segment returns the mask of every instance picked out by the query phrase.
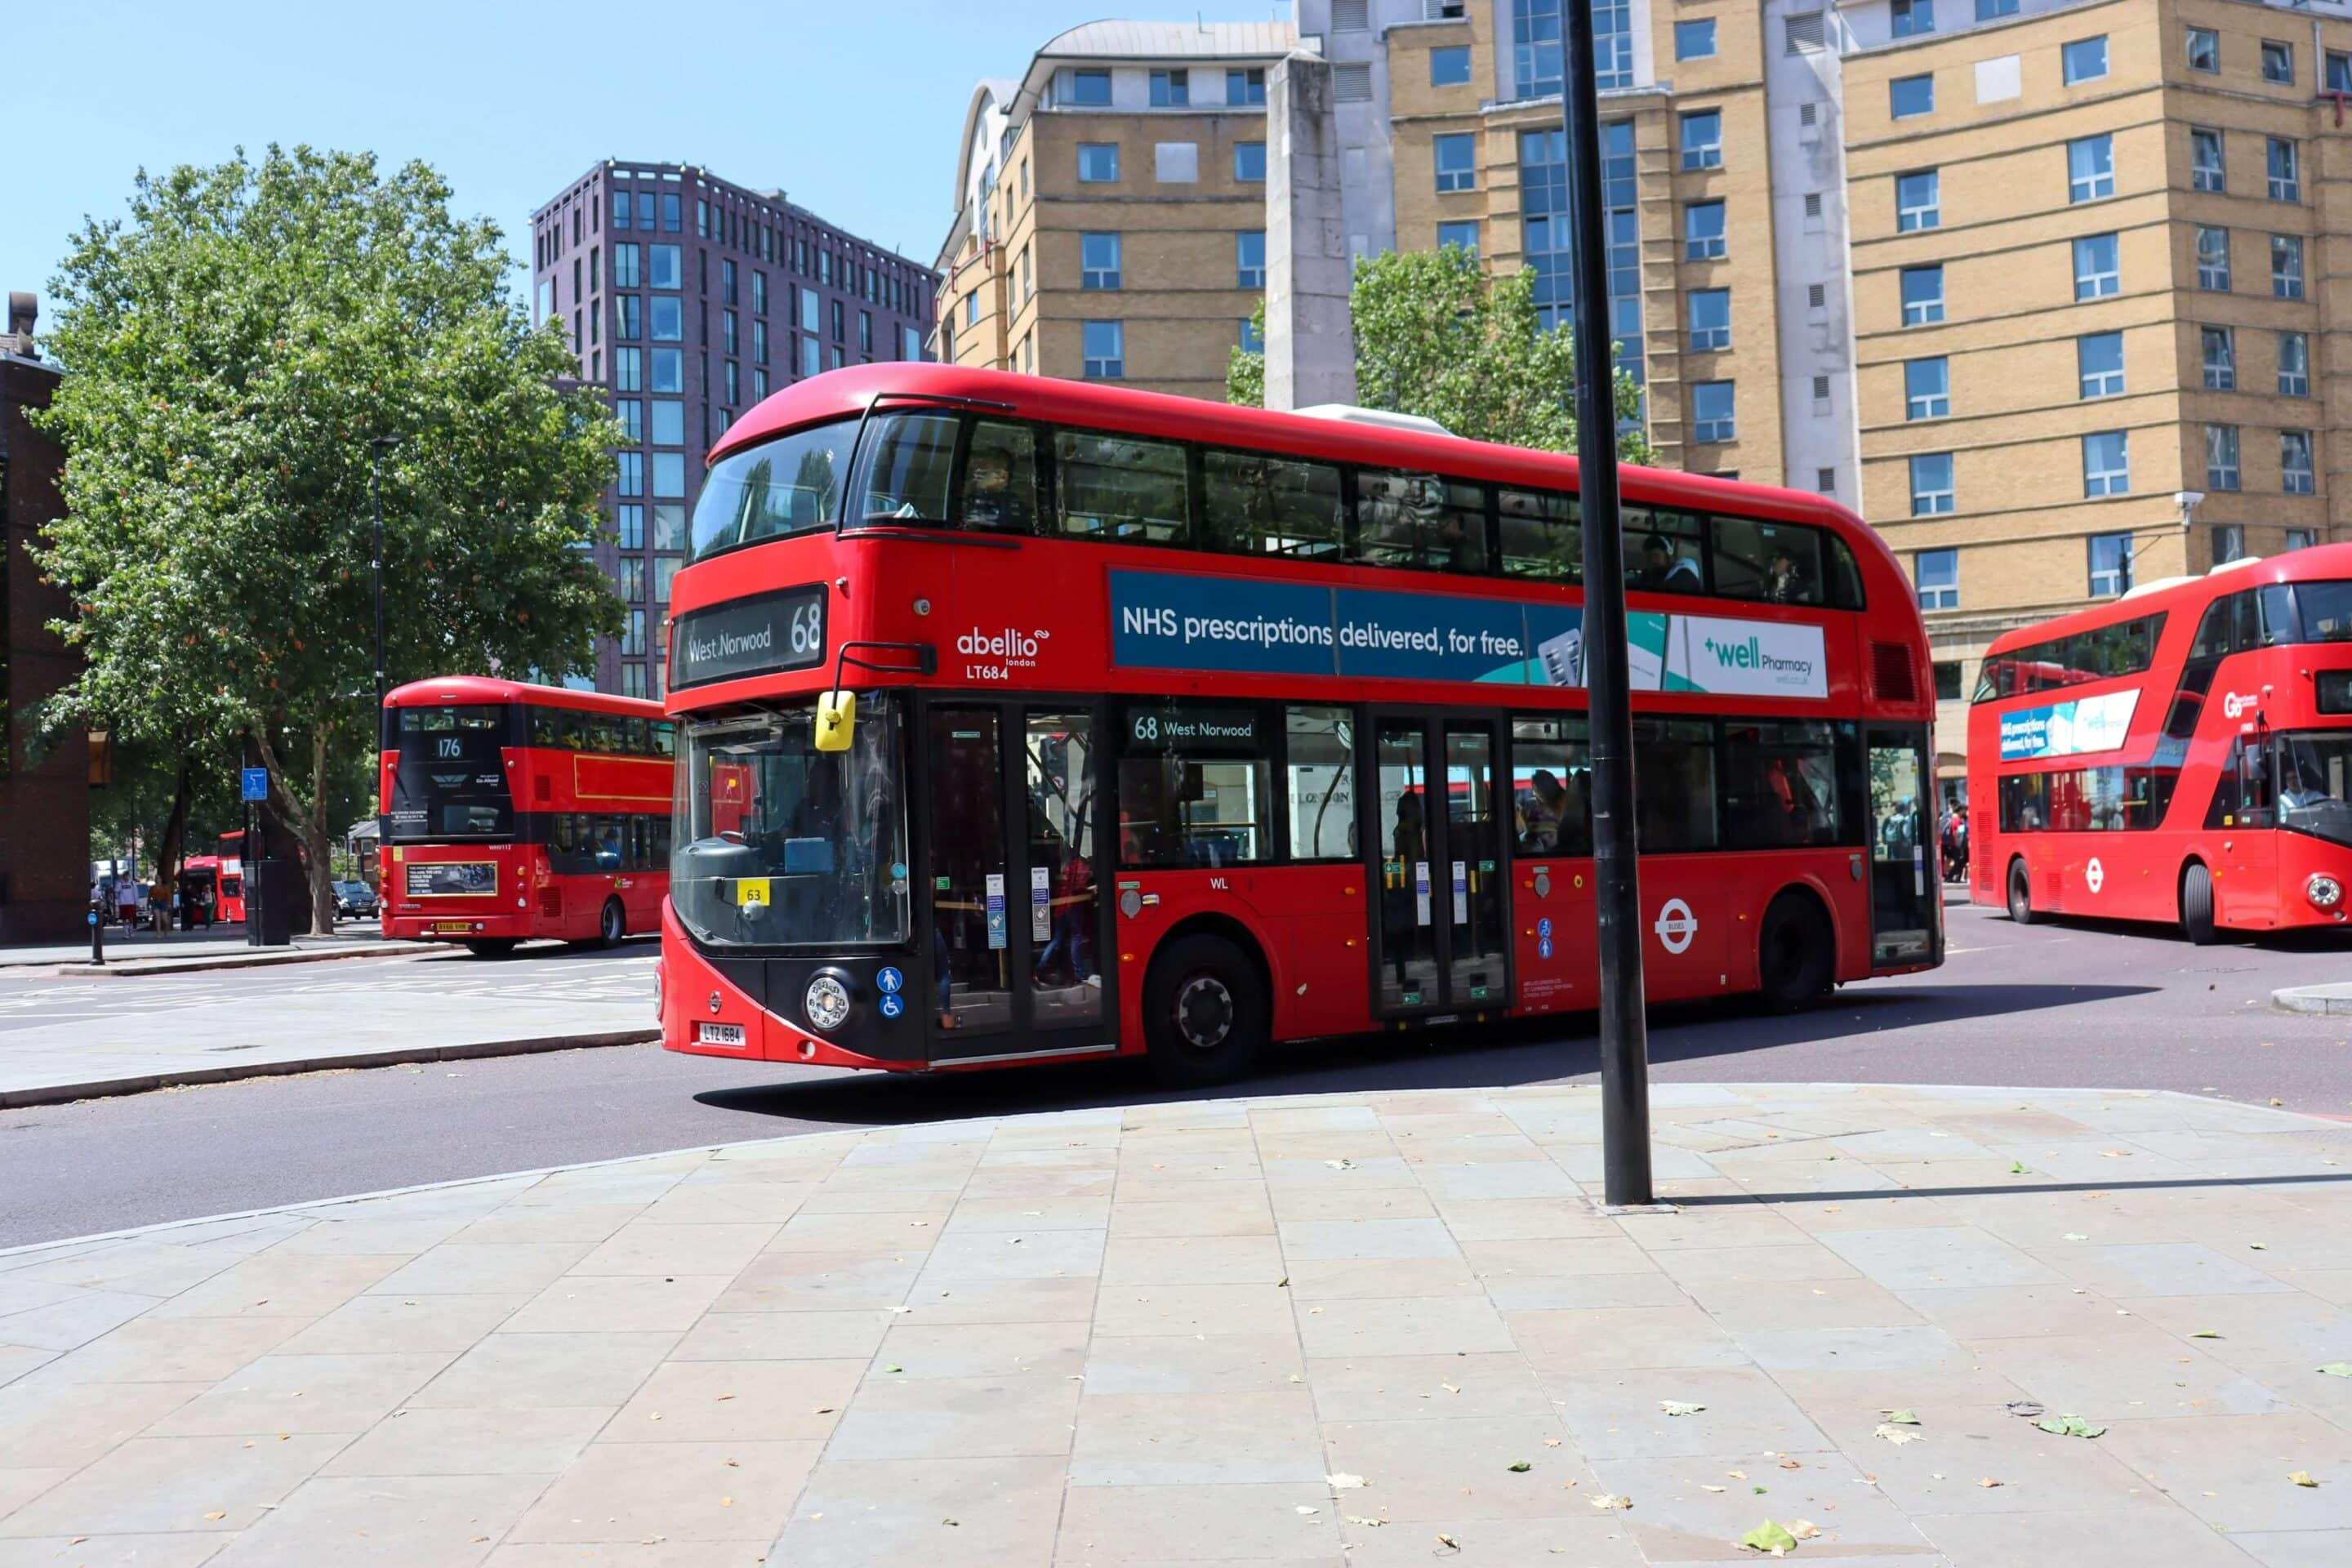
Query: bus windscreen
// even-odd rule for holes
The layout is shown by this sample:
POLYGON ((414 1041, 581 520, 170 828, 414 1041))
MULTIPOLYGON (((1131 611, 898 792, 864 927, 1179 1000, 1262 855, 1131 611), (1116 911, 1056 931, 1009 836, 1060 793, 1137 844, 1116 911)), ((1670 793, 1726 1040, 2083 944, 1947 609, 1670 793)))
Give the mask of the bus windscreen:
POLYGON ((512 835, 514 813, 502 755, 508 730, 506 710, 498 705, 404 707, 395 710, 392 744, 398 753, 385 831, 391 840, 410 842, 499 839, 512 835))

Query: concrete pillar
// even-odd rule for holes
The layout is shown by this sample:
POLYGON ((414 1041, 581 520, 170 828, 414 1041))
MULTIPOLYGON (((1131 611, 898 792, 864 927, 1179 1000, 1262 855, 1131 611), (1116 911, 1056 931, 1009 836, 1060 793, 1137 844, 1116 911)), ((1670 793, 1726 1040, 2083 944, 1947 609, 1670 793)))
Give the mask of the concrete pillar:
POLYGON ((1329 64, 1317 57, 1293 53, 1270 70, 1267 83, 1268 158, 1265 404, 1275 410, 1357 401, 1349 300, 1351 270, 1341 206, 1340 162, 1329 64))

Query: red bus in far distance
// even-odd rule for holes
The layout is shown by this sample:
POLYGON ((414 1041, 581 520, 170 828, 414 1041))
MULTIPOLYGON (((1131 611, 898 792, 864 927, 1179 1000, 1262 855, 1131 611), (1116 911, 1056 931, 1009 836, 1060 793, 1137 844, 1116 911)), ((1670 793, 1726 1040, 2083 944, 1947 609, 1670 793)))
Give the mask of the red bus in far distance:
POLYGON ((2154 583, 2076 614, 2002 635, 1986 653, 1968 730, 1972 900, 2006 907, 2020 923, 2063 913, 2179 924, 2192 942, 2210 942, 2219 932, 2347 926, 2347 887, 2352 884, 2352 544, 2332 544, 2219 566, 2204 576, 2154 583))
POLYGON ((220 835, 218 838, 217 863, 217 900, 218 919, 225 922, 241 922, 246 919, 247 910, 244 880, 244 852, 245 832, 239 830, 220 835))
MULTIPOLYGON (((677 844, 660 968, 666 1046, 719 1057, 911 1070, 1144 1054, 1179 1081, 1232 1078, 1271 1041, 1485 1022, 1594 1007, 1598 978, 1575 459, 1465 440, 1391 415, 1274 413, 1071 381, 898 362, 821 374, 765 400, 716 448, 673 599, 669 709, 680 724, 677 844)), ((1624 476, 1644 954, 1654 1000, 1756 993, 1779 1008, 1815 1004, 1839 983, 1940 962, 1940 897, 1922 816, 1932 698, 1923 627, 1904 573, 1868 527, 1820 496, 1635 468, 1624 476)))
POLYGON ((669 879, 674 727, 656 702, 464 675, 409 683, 387 694, 380 763, 380 921, 384 936, 463 942, 478 955, 499 954, 533 937, 610 944, 627 934, 657 930, 669 879))

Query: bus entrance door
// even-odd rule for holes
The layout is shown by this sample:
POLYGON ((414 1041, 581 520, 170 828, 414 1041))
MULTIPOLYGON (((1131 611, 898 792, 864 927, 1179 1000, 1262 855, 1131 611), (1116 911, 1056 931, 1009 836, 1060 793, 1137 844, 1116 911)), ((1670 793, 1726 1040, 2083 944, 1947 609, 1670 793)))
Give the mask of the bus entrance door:
POLYGON ((1375 1016, 1403 1017, 1500 1011, 1510 1000, 1503 823, 1496 792, 1496 725, 1489 721, 1381 716, 1374 721, 1377 788, 1371 793, 1368 875, 1379 893, 1370 905, 1375 1016))
POLYGON ((927 898, 929 985, 922 998, 933 1061, 1042 1057, 1113 1049, 1116 1012, 1107 994, 1097 856, 1097 714, 1070 704, 961 703, 929 705, 921 725, 922 852, 931 871, 927 898))
POLYGON ((1935 962, 1942 881, 1932 862, 1935 853, 1926 807, 1926 760, 1922 738, 1912 731, 1874 728, 1868 731, 1869 844, 1873 968, 1895 967, 1935 962))

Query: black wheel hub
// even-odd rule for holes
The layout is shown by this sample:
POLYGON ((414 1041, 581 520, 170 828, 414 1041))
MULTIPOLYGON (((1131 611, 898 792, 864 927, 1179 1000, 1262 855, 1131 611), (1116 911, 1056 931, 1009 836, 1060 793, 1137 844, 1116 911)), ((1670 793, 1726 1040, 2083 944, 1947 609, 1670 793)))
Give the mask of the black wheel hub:
POLYGON ((1175 1003, 1175 1018, 1178 1034, 1187 1046, 1196 1049, 1213 1049, 1223 1043, 1234 1028, 1234 1004, 1230 989, 1215 975, 1193 975, 1180 987, 1175 1003))

